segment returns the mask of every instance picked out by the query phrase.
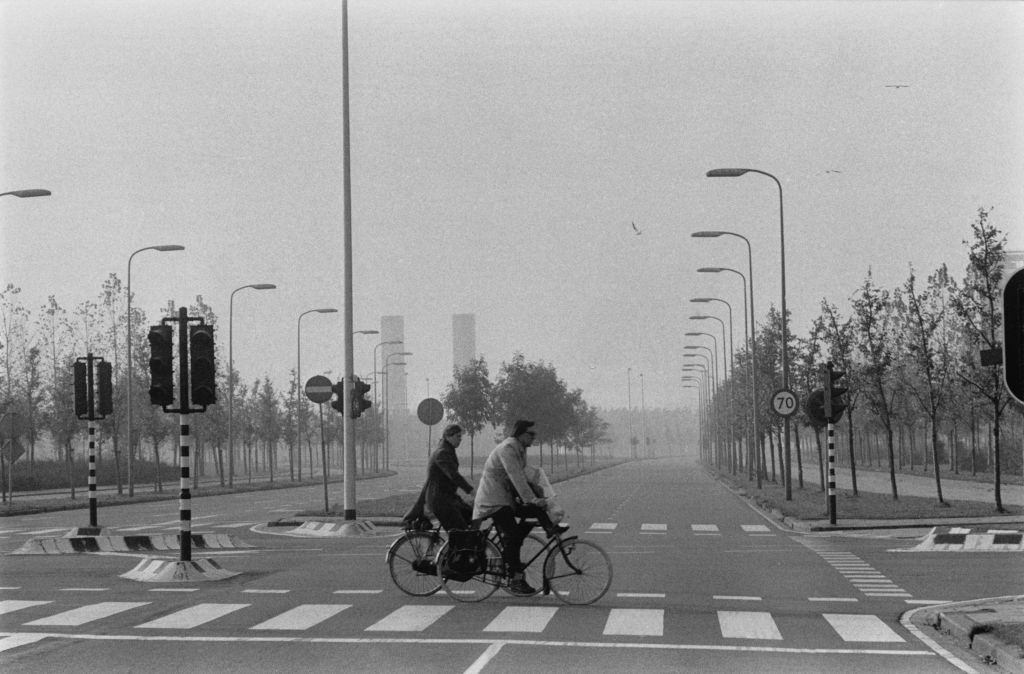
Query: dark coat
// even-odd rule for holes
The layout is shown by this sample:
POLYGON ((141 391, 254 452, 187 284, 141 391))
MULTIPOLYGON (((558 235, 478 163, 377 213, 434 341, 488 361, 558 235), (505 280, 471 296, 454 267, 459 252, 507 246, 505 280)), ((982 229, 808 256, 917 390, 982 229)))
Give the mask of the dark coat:
POLYGON ((467 525, 469 517, 469 509, 457 495, 457 490, 461 488, 468 494, 474 488, 459 472, 459 464, 455 449, 448 441, 442 438, 437 448, 429 458, 427 479, 416 502, 403 519, 410 522, 424 516, 424 504, 440 520, 446 529, 463 528, 467 525))

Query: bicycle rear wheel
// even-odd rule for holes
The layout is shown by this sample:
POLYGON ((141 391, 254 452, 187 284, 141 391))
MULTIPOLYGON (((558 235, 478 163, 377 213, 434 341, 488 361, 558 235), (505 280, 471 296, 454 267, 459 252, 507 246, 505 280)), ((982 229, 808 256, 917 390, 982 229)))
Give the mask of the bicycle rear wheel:
POLYGON ((544 575, 549 587, 561 601, 573 605, 582 605, 594 603, 603 596, 610 587, 612 580, 612 568, 610 559, 606 552, 597 544, 575 538, 564 539, 548 553, 544 565, 544 575))
MULTIPOLYGON (((464 581, 448 578, 440 577, 440 582, 446 593, 454 599, 461 602, 479 602, 488 597, 496 591, 505 575, 505 566, 499 550, 491 541, 487 540, 484 547, 485 565, 485 571, 476 574, 464 581)), ((437 556, 438 564, 448 552, 448 542, 438 552, 437 556)))
POLYGON ((444 539, 437 532, 426 532, 413 531, 405 533, 391 544, 385 557, 391 578, 399 589, 412 596, 428 596, 437 592, 441 587, 440 579, 436 574, 435 559, 437 552, 444 543, 444 539))

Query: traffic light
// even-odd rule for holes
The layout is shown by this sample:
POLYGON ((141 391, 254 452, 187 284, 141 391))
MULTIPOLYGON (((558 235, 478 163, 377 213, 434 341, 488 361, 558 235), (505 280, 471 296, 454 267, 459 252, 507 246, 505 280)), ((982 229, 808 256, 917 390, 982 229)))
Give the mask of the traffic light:
POLYGON ((1003 290, 1003 360, 1005 384, 1011 395, 1019 402, 1024 403, 1024 269, 1016 271, 1009 279, 1003 290))
POLYGON ((89 417, 88 383, 87 376, 87 366, 85 361, 76 361, 73 366, 74 376, 74 410, 77 418, 82 419, 89 417))
POLYGON ((173 362, 172 327, 168 325, 158 325, 150 327, 148 338, 151 348, 151 356, 149 362, 151 385, 149 392, 151 404, 165 406, 171 405, 174 401, 173 362))
POLYGON ((201 324, 189 326, 190 393, 192 403, 204 406, 216 404, 216 377, 214 333, 212 325, 201 324))
POLYGON ((343 413, 343 409, 345 389, 343 380, 332 385, 331 390, 335 397, 331 403, 331 407, 340 413, 343 413))
POLYGON ((354 384, 352 391, 351 410, 351 415, 353 419, 361 416, 364 411, 372 406, 372 403, 365 398, 366 393, 370 391, 370 385, 363 382, 358 376, 353 376, 354 384))
POLYGON ((113 414, 112 368, 111 362, 105 361, 100 361, 97 363, 98 381, 98 407, 97 414, 102 417, 113 414))
POLYGON ((847 406, 847 402, 842 397, 848 389, 835 386, 838 380, 845 376, 845 372, 837 371, 833 369, 833 364, 830 360, 826 365, 826 375, 824 389, 824 398, 823 402, 824 414, 828 421, 834 424, 838 422, 842 417, 843 413, 847 406))

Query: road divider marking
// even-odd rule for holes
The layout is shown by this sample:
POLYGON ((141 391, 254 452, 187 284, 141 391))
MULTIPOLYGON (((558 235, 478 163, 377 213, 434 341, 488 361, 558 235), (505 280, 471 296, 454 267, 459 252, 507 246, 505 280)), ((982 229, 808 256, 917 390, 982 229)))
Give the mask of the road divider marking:
POLYGON ((718 600, 746 601, 762 601, 762 598, 758 596, 745 596, 723 595, 713 595, 713 599, 718 600))
POLYGON ((665 598, 667 594, 663 593, 639 593, 619 592, 616 596, 620 598, 665 598))

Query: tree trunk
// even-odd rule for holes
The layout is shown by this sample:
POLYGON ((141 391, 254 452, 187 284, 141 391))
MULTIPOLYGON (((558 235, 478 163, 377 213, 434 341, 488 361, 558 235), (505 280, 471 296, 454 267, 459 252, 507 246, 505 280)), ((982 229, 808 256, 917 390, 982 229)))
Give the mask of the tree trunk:
POLYGON ((850 459, 850 472, 852 484, 852 489, 854 496, 858 495, 858 490, 856 468, 854 445, 854 435, 852 414, 848 416, 848 427, 849 449, 848 451, 850 459))
MULTIPOLYGON (((795 442, 798 468, 798 488, 803 489, 804 485, 802 459, 802 455, 799 428, 799 424, 793 424, 793 433, 795 442)), ((732 473, 735 474, 735 469, 732 473)))
POLYGON ((823 450, 820 429, 816 428, 814 430, 816 443, 821 491, 826 491, 825 474, 825 470, 823 458, 823 450))
POLYGON ((774 434, 769 430, 768 434, 769 448, 769 452, 771 459, 771 481, 776 482, 775 452, 774 434))
POLYGON ((934 474, 936 482, 937 497, 940 504, 945 504, 942 494, 940 468, 940 459, 938 449, 938 436, 937 425, 934 418, 931 419, 931 431, 932 449, 934 469, 934 474))
MULTIPOLYGON (((1001 513, 1005 512, 1002 504, 1001 493, 1001 480, 1000 441, 1000 418, 999 397, 997 392, 993 406, 994 415, 993 432, 994 458, 994 481, 996 510, 1001 513)), ((1003 385, 1000 381, 997 386, 1003 385)))
POLYGON ((898 493, 896 480, 893 435, 891 424, 886 426, 886 434, 889 463, 889 468, 892 496, 894 500, 898 500, 898 493))

